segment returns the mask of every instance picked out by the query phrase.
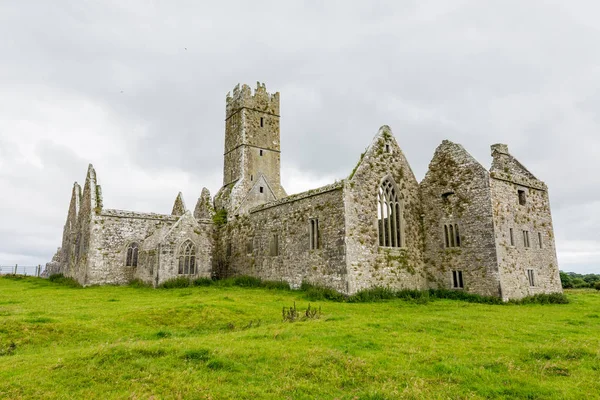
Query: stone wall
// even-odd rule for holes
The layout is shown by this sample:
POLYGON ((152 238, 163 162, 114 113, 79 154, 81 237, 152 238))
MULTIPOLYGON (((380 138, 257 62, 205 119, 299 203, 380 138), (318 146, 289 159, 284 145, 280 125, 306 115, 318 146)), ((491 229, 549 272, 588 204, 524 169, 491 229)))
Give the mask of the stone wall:
POLYGON ((286 281, 293 287, 298 287, 304 281, 323 286, 327 286, 346 293, 346 265, 344 241, 344 212, 342 184, 338 183, 285 198, 253 209, 247 214, 230 221, 219 230, 219 242, 217 250, 216 272, 221 277, 239 275, 249 275, 268 280, 286 281), (310 250, 310 218, 318 219, 319 233, 319 244, 317 249, 310 250))
POLYGON ((388 127, 383 125, 344 186, 344 195, 346 219, 346 238, 348 269, 348 293, 352 294, 360 290, 376 286, 398 289, 425 289, 426 285, 423 264, 423 234, 421 222, 421 210, 418 183, 405 157, 388 127), (379 245, 378 222, 378 190, 385 177, 391 177, 394 181, 403 205, 402 217, 401 247, 383 247, 379 245))
POLYGON ((537 179, 521 164, 509 154, 507 145, 493 145, 492 150, 493 161, 490 181, 496 244, 498 255, 503 300, 513 299, 541 293, 563 292, 559 275, 549 200, 546 185, 537 179), (534 270, 534 286, 530 285, 527 274, 528 269, 534 270), (528 232, 530 246, 526 245, 524 230, 528 232), (524 204, 520 204, 519 191, 523 191, 522 198, 524 204))
POLYGON ((143 271, 147 266, 143 265, 142 259, 138 258, 138 267, 125 267, 126 262, 127 248, 131 243, 136 242, 142 247, 144 240, 158 230, 164 227, 171 227, 180 218, 176 216, 145 213, 138 213, 116 210, 104 210, 101 214, 94 216, 92 222, 91 242, 88 255, 87 278, 84 284, 124 284, 137 277, 149 282, 143 271))
POLYGON ((500 296, 500 286, 496 254, 488 171, 471 156, 462 146, 445 140, 436 150, 426 175, 420 185, 424 216, 423 221, 425 232, 425 267, 430 288, 453 289, 453 278, 452 271, 462 271, 464 290, 473 293, 489 296, 500 296), (458 226, 460 245, 446 245, 445 226, 458 226))

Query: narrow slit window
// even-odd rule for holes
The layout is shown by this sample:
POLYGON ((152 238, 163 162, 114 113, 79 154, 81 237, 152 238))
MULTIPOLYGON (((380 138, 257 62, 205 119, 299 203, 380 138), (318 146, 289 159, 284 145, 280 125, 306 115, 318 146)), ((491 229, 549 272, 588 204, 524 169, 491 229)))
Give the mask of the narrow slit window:
POLYGON ((542 249, 543 247, 542 235, 541 232, 538 232, 538 240, 539 248, 542 249))
POLYGON ((523 231, 523 235, 524 247, 528 248, 530 247, 529 232, 530 231, 524 230, 523 231))
POLYGON ((262 116, 260 119, 260 127, 264 127, 264 119, 262 116))
POLYGON ((459 232, 459 228, 457 224, 455 226, 455 239, 456 247, 460 247, 461 246, 461 242, 459 232))
POLYGON ((259 151, 259 155, 262 156, 263 156, 263 151, 261 148, 259 151))
POLYGON ((526 194, 524 190, 518 190, 518 200, 520 205, 526 205, 526 194))
POLYGON ((535 277, 534 270, 532 269, 527 269, 527 277, 529 284, 530 287, 535 287, 535 277))
POLYGON ((310 220, 310 250, 314 250, 319 248, 319 222, 317 218, 313 218, 311 219, 310 220))
POLYGON ((463 289, 464 287, 463 276, 463 272, 459 270, 453 270, 452 273, 452 284, 454 289, 463 289))
POLYGON ((270 255, 273 256, 278 256, 279 254, 279 238, 278 234, 273 234, 271 238, 270 247, 270 255))
POLYGON ((446 225, 444 225, 444 231, 445 241, 445 245, 446 247, 450 247, 449 237, 448 226, 446 225))
POLYGON ((249 256, 250 255, 253 253, 254 246, 253 245, 253 239, 249 239, 246 244, 246 252, 249 256))
POLYGON ((391 153, 390 145, 388 144, 386 144, 385 147, 386 153, 391 153))
POLYGON ((384 180, 378 190, 377 205, 379 245, 383 247, 402 247, 403 239, 403 225, 402 220, 403 204, 396 191, 395 185, 392 180, 389 178, 384 180))
POLYGON ((514 235, 513 228, 510 228, 509 231, 510 240, 510 244, 511 246, 515 246, 514 237, 514 235))

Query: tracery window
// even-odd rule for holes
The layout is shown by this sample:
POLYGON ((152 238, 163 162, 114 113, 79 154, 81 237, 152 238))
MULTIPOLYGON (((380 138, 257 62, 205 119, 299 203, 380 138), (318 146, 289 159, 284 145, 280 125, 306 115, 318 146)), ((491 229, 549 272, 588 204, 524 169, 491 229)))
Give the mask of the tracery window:
POLYGON ((385 247, 402 247, 403 241, 403 234, 402 217, 403 205, 401 200, 399 199, 395 185, 391 178, 386 178, 382 183, 378 191, 378 200, 377 207, 379 239, 379 245, 385 247))
POLYGON ((179 262, 178 273, 181 274, 188 275, 195 274, 196 266, 195 257, 196 249, 194 244, 189 240, 188 240, 181 245, 179 255, 179 262))
POLYGON ((137 267, 138 261, 138 255, 139 247, 138 243, 134 243, 129 244, 127 251, 126 262, 126 266, 128 266, 137 267))

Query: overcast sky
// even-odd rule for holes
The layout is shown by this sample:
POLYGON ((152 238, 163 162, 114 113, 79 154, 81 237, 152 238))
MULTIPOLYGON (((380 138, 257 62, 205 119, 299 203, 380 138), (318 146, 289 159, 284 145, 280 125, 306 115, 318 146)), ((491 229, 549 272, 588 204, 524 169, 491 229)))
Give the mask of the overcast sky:
POLYGON ((103 190, 105 207, 168 214, 179 190, 192 210, 204 185, 214 195, 222 183, 225 95, 238 83, 265 82, 269 91, 281 93, 282 182, 289 195, 346 177, 381 125, 390 125, 419 180, 423 178, 434 150, 444 138, 460 143, 487 168, 491 165, 490 144, 507 143, 512 153, 549 187, 561 270, 600 273, 600 24, 600 3, 593 1, 476 0, 332 1, 168 1, 0 0, 0 265, 45 264, 60 244, 74 180, 83 184, 88 163, 93 163, 103 190))

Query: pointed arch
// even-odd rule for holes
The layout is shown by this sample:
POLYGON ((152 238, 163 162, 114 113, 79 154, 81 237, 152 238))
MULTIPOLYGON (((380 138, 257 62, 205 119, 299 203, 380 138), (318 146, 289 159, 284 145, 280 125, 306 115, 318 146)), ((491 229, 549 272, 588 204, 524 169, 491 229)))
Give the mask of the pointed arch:
POLYGON ((139 244, 137 242, 133 242, 131 243, 130 243, 127 249, 126 260, 125 266, 137 267, 138 261, 139 244))
POLYGON ((196 270, 196 247, 191 240, 186 240, 180 247, 178 255, 178 274, 186 275, 190 275, 195 274, 196 270))
POLYGON ((398 192, 395 182, 391 176, 387 176, 382 181, 378 189, 377 204, 378 227, 379 241, 379 245, 383 247, 403 247, 404 241, 404 226, 402 216, 404 208, 403 201, 398 192))

